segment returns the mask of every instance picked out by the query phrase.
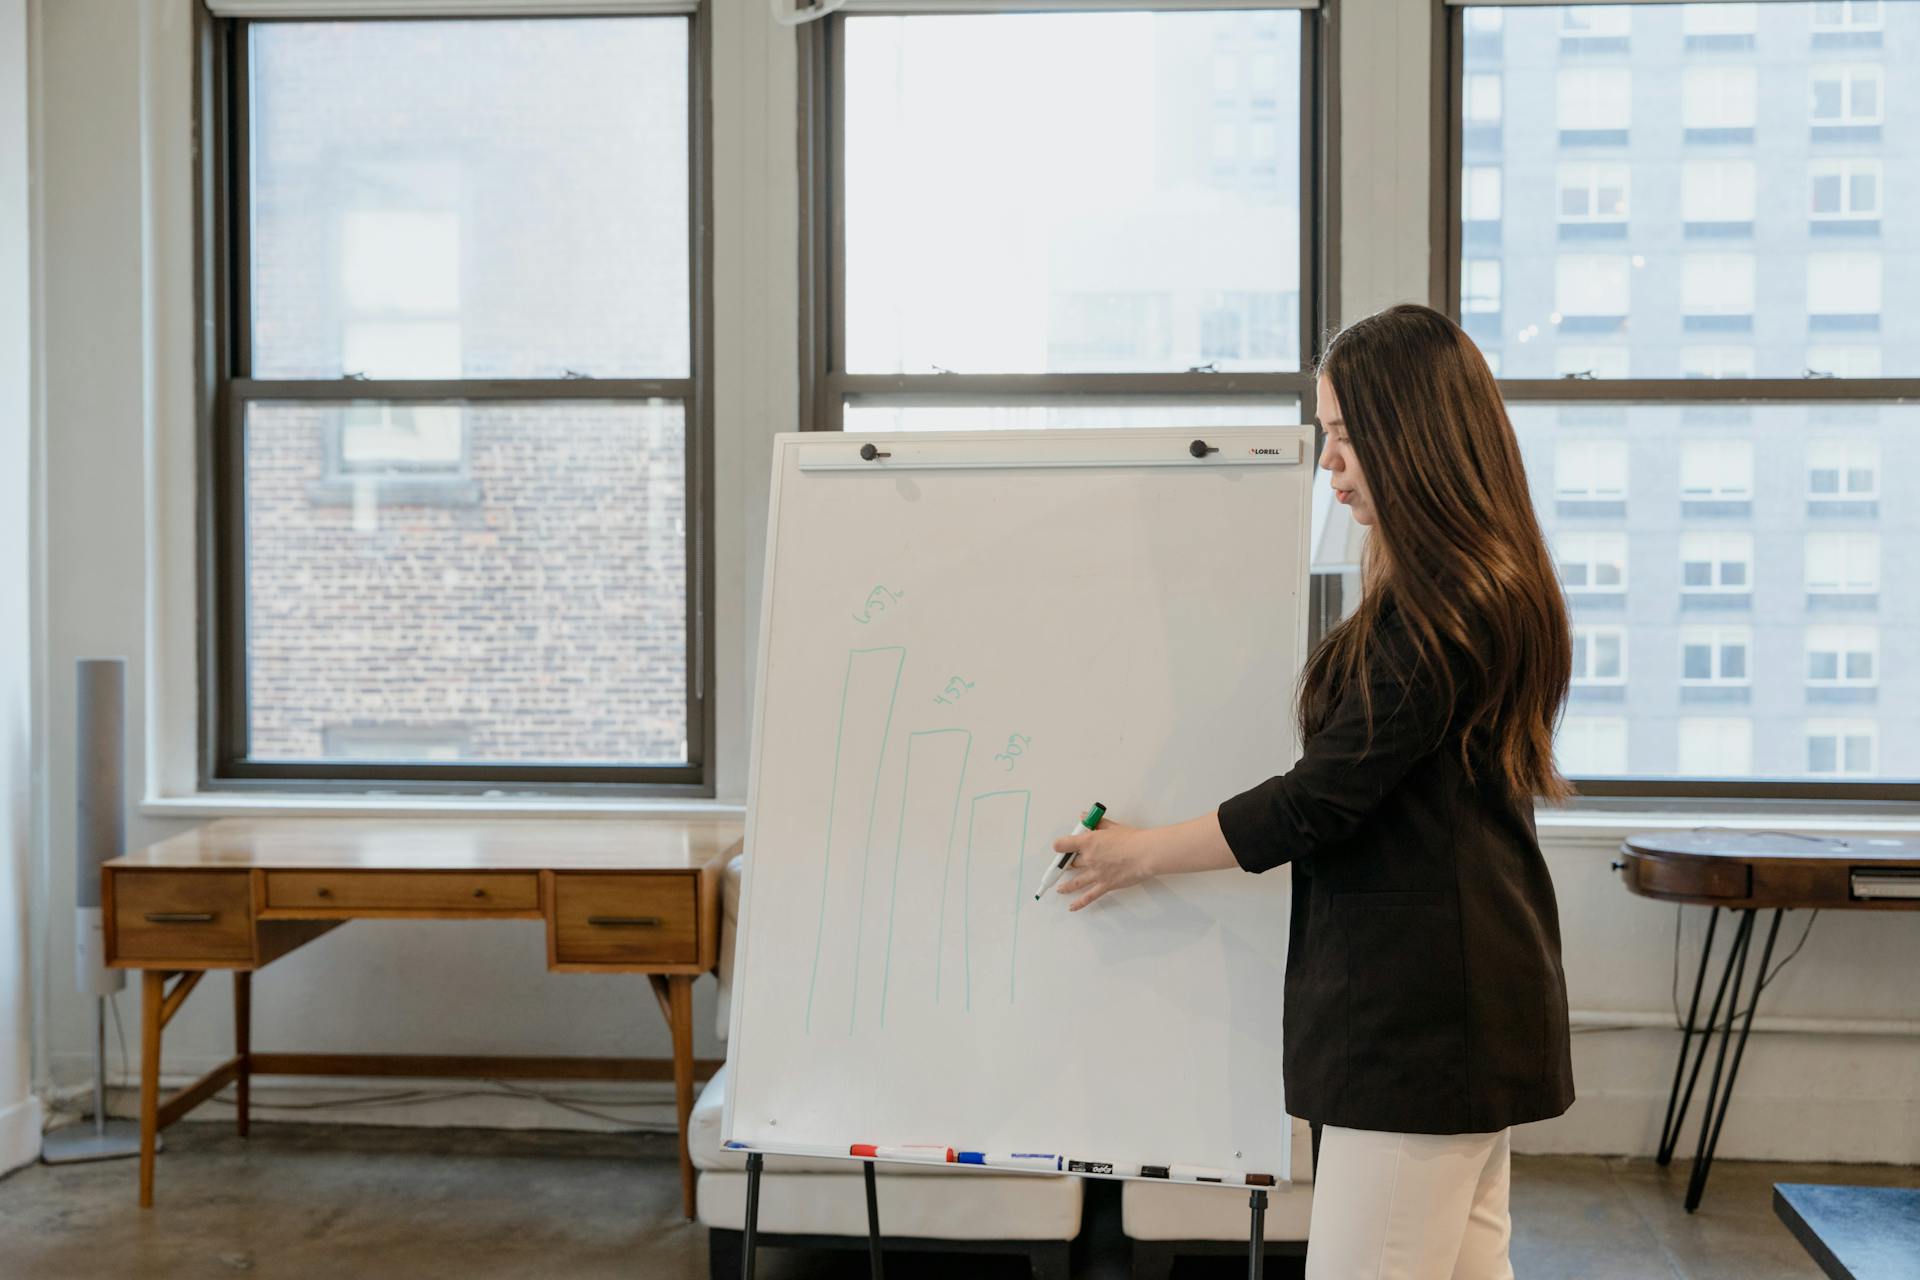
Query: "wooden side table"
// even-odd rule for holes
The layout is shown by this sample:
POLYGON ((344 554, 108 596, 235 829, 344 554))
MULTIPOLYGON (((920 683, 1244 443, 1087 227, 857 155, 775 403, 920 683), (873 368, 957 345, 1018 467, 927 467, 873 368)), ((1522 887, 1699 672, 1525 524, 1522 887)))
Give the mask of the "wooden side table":
POLYGON ((685 1215, 695 1217, 695 1175, 686 1138, 697 1069, 710 1075, 719 1063, 694 1061, 691 989, 694 978, 717 967, 721 886, 727 861, 740 847, 741 823, 722 819, 395 819, 391 818, 222 819, 104 864, 103 905, 109 964, 142 972, 140 1205, 152 1206, 156 1135, 228 1084, 236 1085, 239 1133, 248 1133, 248 1083, 256 1075, 458 1077, 596 1080, 658 1080, 669 1074, 659 1060, 579 1057, 498 1057, 255 1052, 250 1042, 251 974, 274 960, 351 919, 545 920, 549 970, 645 974, 671 1030, 685 1215), (233 972, 236 1044, 234 1057, 163 1101, 158 1094, 163 1030, 210 969, 233 972))

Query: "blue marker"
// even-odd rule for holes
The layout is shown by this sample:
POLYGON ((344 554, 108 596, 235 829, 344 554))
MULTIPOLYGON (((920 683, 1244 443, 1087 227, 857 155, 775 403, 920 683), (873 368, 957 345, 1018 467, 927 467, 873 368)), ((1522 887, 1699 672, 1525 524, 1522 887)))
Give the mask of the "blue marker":
POLYGON ((1029 1153, 1010 1153, 1006 1154, 966 1151, 958 1151, 955 1163, 977 1165, 986 1167, 1053 1172, 1058 1172, 1061 1166, 1060 1157, 1051 1154, 1029 1153))

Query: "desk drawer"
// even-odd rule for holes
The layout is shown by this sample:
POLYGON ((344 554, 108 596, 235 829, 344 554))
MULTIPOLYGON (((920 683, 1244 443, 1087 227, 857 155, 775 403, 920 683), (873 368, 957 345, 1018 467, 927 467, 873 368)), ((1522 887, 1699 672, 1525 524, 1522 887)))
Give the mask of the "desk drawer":
POLYGON ((114 910, 112 955, 119 962, 171 961, 186 962, 249 961, 253 956, 249 875, 244 871, 114 871, 112 888, 114 910))
POLYGON ((472 912, 503 911, 535 912, 539 905, 537 872, 305 871, 267 872, 267 906, 277 910, 304 908, 412 912, 449 911, 472 912))
POLYGON ((696 876, 680 873, 592 874, 562 873, 555 875, 554 957, 560 964, 599 964, 696 963, 698 959, 698 925, 696 876))

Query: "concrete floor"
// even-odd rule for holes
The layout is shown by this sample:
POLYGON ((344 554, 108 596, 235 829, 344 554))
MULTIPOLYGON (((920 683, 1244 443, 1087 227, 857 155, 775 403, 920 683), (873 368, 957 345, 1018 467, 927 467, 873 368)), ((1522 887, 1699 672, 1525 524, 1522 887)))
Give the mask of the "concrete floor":
MULTIPOLYGON (((138 1211, 133 1162, 28 1167, 0 1180, 0 1280, 167 1280, 235 1275, 281 1278, 455 1280, 557 1276, 573 1280, 699 1280, 707 1275, 704 1229, 680 1219, 678 1180, 670 1138, 546 1132, 256 1123, 251 1139, 239 1140, 227 1124, 186 1122, 170 1129, 158 1169, 156 1209, 138 1211)), ((1920 1170, 1883 1166, 1717 1162, 1702 1210, 1691 1217, 1680 1208, 1685 1168, 1659 1169, 1649 1161, 1586 1157, 1518 1157, 1514 1163, 1515 1269, 1520 1280, 1814 1280, 1821 1275, 1770 1210, 1770 1186, 1777 1181, 1920 1185, 1920 1170)), ((1122 1280, 1128 1269, 1115 1184, 1093 1183, 1077 1274, 1099 1280, 1122 1280)), ((759 1270, 764 1280, 818 1280, 865 1275, 864 1254, 769 1251, 759 1270)), ((1025 1269, 1011 1260, 974 1257, 941 1262, 903 1253, 888 1270, 893 1276, 1017 1280, 1025 1269)), ((1177 1266, 1175 1280, 1244 1275, 1244 1263, 1194 1259, 1177 1266)), ((1267 1274, 1283 1280, 1290 1269, 1270 1266, 1267 1274)))

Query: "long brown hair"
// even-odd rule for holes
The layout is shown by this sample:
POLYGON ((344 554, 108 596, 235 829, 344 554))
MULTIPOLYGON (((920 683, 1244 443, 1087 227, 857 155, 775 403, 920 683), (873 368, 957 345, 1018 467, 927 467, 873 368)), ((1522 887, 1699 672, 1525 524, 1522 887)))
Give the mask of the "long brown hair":
POLYGON ((1456 710, 1452 725, 1469 778, 1480 763, 1518 800, 1538 795, 1559 803, 1572 791, 1553 763, 1553 733, 1570 680, 1572 649, 1566 604, 1531 501, 1520 448, 1492 374, 1477 348, 1456 324, 1430 307, 1400 304, 1349 325, 1328 343, 1317 369, 1332 385, 1377 518, 1362 559, 1363 595, 1353 613, 1330 631, 1310 655, 1301 679, 1299 715, 1303 739, 1322 725, 1345 690, 1359 690, 1371 724, 1374 711, 1364 675, 1384 609, 1395 608, 1418 657, 1407 678, 1435 678, 1456 710))

